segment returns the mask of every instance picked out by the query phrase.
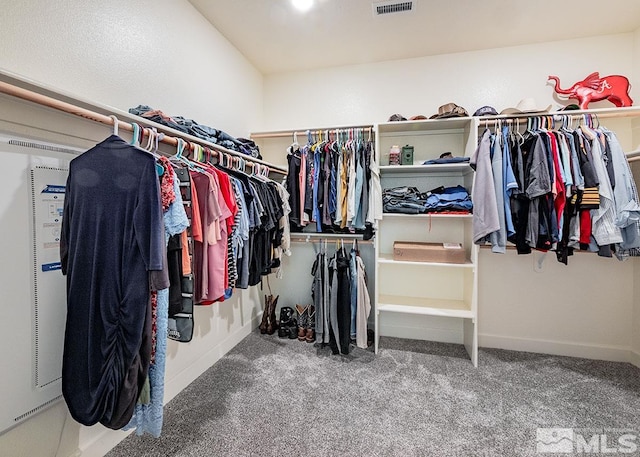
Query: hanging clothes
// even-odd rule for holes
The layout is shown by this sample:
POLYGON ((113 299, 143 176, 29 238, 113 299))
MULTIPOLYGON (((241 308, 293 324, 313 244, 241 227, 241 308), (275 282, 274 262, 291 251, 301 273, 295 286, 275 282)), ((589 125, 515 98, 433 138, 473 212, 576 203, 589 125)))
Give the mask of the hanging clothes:
POLYGON ((607 143, 611 152, 611 159, 616 185, 614 189, 614 199, 616 207, 616 225, 621 229, 621 233, 623 240, 620 244, 620 248, 617 252, 620 256, 624 257, 628 255, 629 250, 640 246, 640 201, 631 170, 624 153, 614 132, 605 128, 600 128, 601 132, 605 135, 607 143))
POLYGON ((309 131, 307 144, 300 148, 289 146, 288 151, 289 174, 285 182, 291 208, 290 225, 292 231, 302 231, 309 221, 313 223, 316 232, 348 232, 364 233, 369 239, 373 227, 382 217, 381 203, 376 198, 381 196, 379 170, 373 158, 373 142, 363 140, 361 129, 336 130, 334 138, 327 132, 318 132, 317 137, 309 131), (299 204, 303 206, 303 211, 295 211, 300 208, 299 204))
POLYGON ((356 323, 356 343, 359 348, 367 349, 368 344, 367 321, 371 311, 371 305, 370 298, 367 286, 366 274, 364 264, 361 257, 357 254, 356 258, 357 270, 357 300, 356 323))
POLYGON ((333 353, 347 355, 350 351, 350 345, 351 301, 351 286, 349 266, 350 263, 349 258, 344 248, 340 248, 329 262, 329 272, 331 280, 330 285, 331 290, 330 295, 330 307, 329 318, 330 332, 329 345, 333 353))
POLYGON ((330 330, 329 329, 329 316, 330 312, 329 305, 330 301, 329 286, 329 274, 328 265, 325 252, 320 252, 316 257, 311 270, 313 278, 312 287, 312 298, 315 309, 315 323, 316 341, 323 345, 329 343, 330 330))
POLYGON ((194 327, 193 316, 194 297, 193 248, 196 240, 202 243, 203 237, 199 208, 199 204, 193 183, 187 168, 175 168, 174 172, 179 181, 179 193, 183 208, 188 219, 188 228, 183 231, 178 240, 165 228, 169 239, 167 249, 167 259, 170 275, 174 276, 170 282, 168 312, 168 337, 173 340, 181 342, 188 342, 192 340, 194 327))
POLYGON ((625 258, 640 246, 640 216, 637 193, 629 165, 616 137, 610 130, 584 125, 572 130, 565 122, 556 130, 546 118, 530 118, 525 134, 510 132, 511 126, 502 126, 500 142, 486 128, 472 161, 476 171, 474 190, 474 243, 484 243, 487 233, 482 231, 488 220, 494 220, 486 210, 496 202, 498 224, 490 227, 489 239, 493 241, 494 252, 504 252, 501 235, 506 232, 508 240, 515 244, 519 254, 530 253, 532 249, 555 251, 558 261, 567 264, 575 248, 597 252, 599 256, 625 258), (495 200, 490 192, 492 185, 496 196, 495 200), (489 138, 493 141, 486 154, 489 138), (490 169, 493 180, 487 179, 490 169), (505 199, 505 205, 501 205, 501 196, 505 199), (504 218, 499 208, 504 207, 504 218), (497 157, 501 147, 501 159, 497 157))
POLYGON ((470 161, 470 165, 476 172, 475 183, 472 190, 472 200, 474 204, 473 231, 473 239, 474 243, 481 243, 486 237, 500 228, 498 213, 498 207, 491 162, 491 133, 489 129, 485 129, 477 147, 470 161))
MULTIPOLYGON (((168 336, 169 298, 169 289, 163 289, 157 292, 157 308, 156 337, 152 344, 152 357, 148 373, 149 383, 149 401, 145 404, 138 402, 131 419, 123 430, 134 428, 138 436, 148 433, 157 438, 161 435, 163 420, 164 388, 166 357, 166 348, 168 336)), ((168 240, 172 238, 180 241, 182 233, 186 232, 189 222, 180 193, 179 186, 180 181, 166 160, 161 158, 166 171, 163 175, 163 183, 166 177, 174 182, 171 191, 173 195, 173 201, 165 208, 164 203, 170 201, 171 194, 167 188, 162 185, 161 192, 163 204, 163 217, 165 232, 168 240)), ((181 284, 182 278, 182 263, 179 257, 171 261, 168 254, 170 288, 181 284)))
POLYGON ((67 275, 67 308, 62 371, 62 391, 72 417, 85 426, 99 422, 110 428, 118 429, 129 423, 148 370, 151 353, 151 326, 150 289, 167 289, 169 282, 163 259, 164 241, 160 195, 154 157, 113 135, 71 161, 66 190, 60 247, 63 274, 67 275))

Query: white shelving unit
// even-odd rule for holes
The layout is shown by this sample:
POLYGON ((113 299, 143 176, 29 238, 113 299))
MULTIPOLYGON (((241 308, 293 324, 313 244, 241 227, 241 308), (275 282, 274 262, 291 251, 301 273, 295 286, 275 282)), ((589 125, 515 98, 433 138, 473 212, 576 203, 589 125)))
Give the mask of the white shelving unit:
MULTIPOLYGON (((464 214, 438 214, 430 213, 417 215, 385 213, 376 238, 376 265, 375 352, 379 352, 379 334, 387 335, 459 342, 464 344, 474 366, 477 366, 477 316, 477 268, 478 248, 472 243, 472 216, 464 214), (393 245, 395 241, 460 243, 465 251, 467 262, 460 264, 398 260, 393 260, 393 245), (419 329, 415 327, 425 319, 446 320, 447 325, 429 324, 419 329), (394 314, 397 322, 391 327, 385 327, 385 323, 394 314), (406 328, 398 324, 398 319, 406 324, 406 328)), ((425 160, 438 158, 442 152, 450 152, 455 156, 471 156, 477 144, 478 119, 472 118, 456 118, 452 119, 379 123, 376 134, 382 189, 400 186, 416 187, 421 193, 440 186, 462 185, 471 192, 474 174, 468 163, 422 165, 425 160), (414 146, 414 165, 388 165, 388 154, 392 145, 403 146, 407 144, 414 146)))

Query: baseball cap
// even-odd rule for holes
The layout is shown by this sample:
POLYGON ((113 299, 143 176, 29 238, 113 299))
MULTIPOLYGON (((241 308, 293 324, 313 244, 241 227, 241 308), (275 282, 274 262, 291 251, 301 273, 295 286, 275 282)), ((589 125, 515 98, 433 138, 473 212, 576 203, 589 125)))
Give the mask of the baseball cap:
POLYGON ((476 117, 498 115, 497 111, 494 107, 486 105, 479 108, 474 112, 473 116, 476 117))

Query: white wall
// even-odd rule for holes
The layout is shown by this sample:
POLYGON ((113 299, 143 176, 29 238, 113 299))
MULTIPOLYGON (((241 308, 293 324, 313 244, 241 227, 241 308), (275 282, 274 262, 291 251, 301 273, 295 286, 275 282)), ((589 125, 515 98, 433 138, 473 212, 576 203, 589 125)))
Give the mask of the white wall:
MULTIPOLYGON (((534 97, 540 107, 564 105, 565 101, 555 98, 552 86, 547 84, 547 77, 552 74, 559 76, 564 89, 596 70, 603 74, 624 74, 634 82, 632 97, 639 98, 640 57, 634 47, 639 39, 636 33, 597 37, 361 65, 265 76, 265 130, 348 125, 384 122, 393 113, 400 113, 407 117, 418 114, 429 116, 443 103, 454 102, 463 106, 471 113, 480 106, 491 105, 499 110, 516 105, 523 97, 534 97)), ((480 257, 479 298, 478 302, 480 345, 627 361, 632 341, 632 330, 634 261, 621 263, 614 259, 603 259, 587 254, 576 254, 566 267, 558 263, 552 255, 548 256, 540 273, 533 271, 533 256, 498 255, 482 250, 480 257), (606 274, 593 275, 604 270, 606 274)), ((621 128, 620 136, 625 148, 631 147, 630 123, 628 119, 603 122, 615 130, 621 128)), ((590 107, 609 107, 611 103, 601 102, 590 107)), ((636 316, 636 329, 640 329, 640 317, 636 316)))
MULTIPOLYGON (((57 2, 29 0, 3 3, 0 33, 0 68, 79 97, 125 110, 139 104, 146 104, 172 115, 183 115, 204 124, 222 129, 235 136, 245 136, 262 122, 262 75, 185 0, 91 2, 91 6, 79 0, 64 0, 57 2)), ((223 304, 195 309, 196 332, 193 341, 187 345, 169 341, 165 400, 170 399, 231 348, 254 327, 261 308, 260 293, 254 288, 223 304)), ((0 436, 0 456, 53 456, 66 457, 80 451, 83 456, 101 455, 123 437, 125 433, 106 430, 101 426, 81 427, 69 417, 64 402, 60 402, 0 436)), ((38 138, 65 141, 64 137, 41 129, 61 132, 72 131, 80 138, 71 142, 88 147, 111 133, 109 128, 71 116, 57 114, 0 97, 0 130, 15 129, 38 138), (30 129, 11 124, 19 114, 21 123, 38 123, 40 129, 30 129)), ((3 296, 0 306, 29 306, 22 291, 30 288, 29 269, 0 277, 0 286, 3 296)), ((12 224, 10 208, 25 203, 20 192, 3 192, 0 198, 0 224, 12 224)), ((2 342, 4 348, 29 342, 2 342)), ((26 244, 20 251, 29 256, 29 248, 26 244)))
MULTIPOLYGON (((546 83, 550 73, 559 76, 564 89, 597 69, 602 75, 615 74, 632 75, 633 33, 607 36, 436 56, 363 65, 328 68, 319 70, 269 75, 265 75, 264 130, 270 130, 384 122, 395 112, 407 117, 419 114, 429 116, 436 113, 439 106, 449 102, 454 102, 466 108, 471 114, 480 106, 491 105, 499 110, 514 106, 524 97, 534 97, 540 106, 565 103, 554 100, 552 86, 546 83), (587 56, 598 56, 594 60, 587 56)), ((609 102, 602 102, 591 107, 612 106, 609 102)), ((635 99, 640 98, 640 88, 634 87, 635 99)))
MULTIPOLYGON (((640 262, 636 262, 634 273, 634 296, 633 333, 632 358, 635 364, 640 367, 640 262)), ((634 33, 634 57, 633 57, 635 81, 640 78, 640 28, 634 33)), ((633 137, 632 144, 634 149, 640 148, 640 120, 636 120, 633 125, 633 137)), ((640 162, 635 162, 632 170, 635 176, 640 176, 640 162)))
POLYGON ((0 69, 5 69, 90 100, 125 110, 139 104, 146 104, 172 115, 181 115, 237 136, 245 136, 261 122, 262 108, 262 76, 187 0, 131 1, 119 0, 100 2, 28 0, 20 2, 4 2, 2 6, 2 26, 0 30, 0 69))

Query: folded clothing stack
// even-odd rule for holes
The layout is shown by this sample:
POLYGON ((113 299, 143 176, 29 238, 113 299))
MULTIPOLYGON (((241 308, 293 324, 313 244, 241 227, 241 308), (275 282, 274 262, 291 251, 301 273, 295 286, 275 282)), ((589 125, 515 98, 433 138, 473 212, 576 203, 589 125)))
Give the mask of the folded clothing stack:
POLYGON ((179 116, 171 116, 167 115, 160 110, 156 110, 146 105, 138 105, 137 107, 128 109, 129 113, 143 117, 152 121, 205 140, 231 150, 245 154, 255 158, 261 159, 259 148, 252 140, 241 138, 235 138, 223 131, 215 129, 205 125, 198 124, 196 121, 179 116))
POLYGON ((423 193, 414 187, 404 186, 387 189, 383 189, 383 210, 387 213, 419 214, 431 212, 466 213, 470 213, 473 207, 470 195, 464 187, 459 185, 452 187, 439 187, 423 193))

